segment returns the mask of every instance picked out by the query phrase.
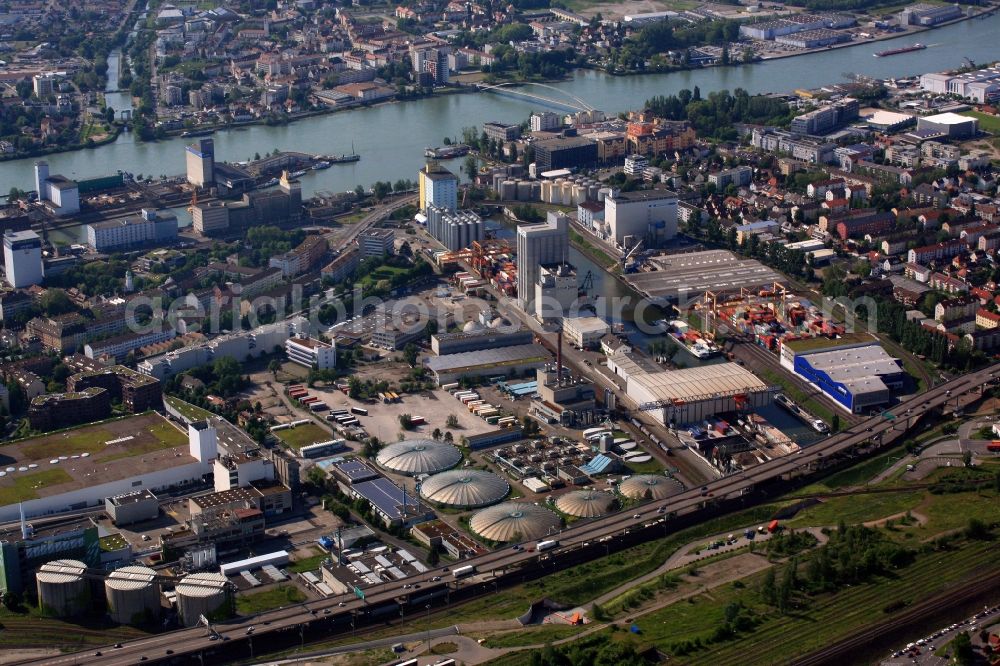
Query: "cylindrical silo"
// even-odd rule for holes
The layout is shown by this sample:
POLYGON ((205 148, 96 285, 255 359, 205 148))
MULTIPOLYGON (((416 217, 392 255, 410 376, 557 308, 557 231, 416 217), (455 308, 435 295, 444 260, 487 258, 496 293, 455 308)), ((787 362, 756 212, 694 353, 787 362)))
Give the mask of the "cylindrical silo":
POLYGON ((588 199, 594 201, 598 199, 600 190, 600 186, 596 183, 592 183, 588 185, 588 199))
POLYGON ((540 184, 541 197, 541 201, 545 203, 551 203, 552 194, 552 190, 553 186, 551 181, 542 181, 540 184))
POLYGON ((541 200, 541 185, 538 181, 534 181, 530 183, 531 197, 531 201, 537 201, 541 200))
POLYGON ((522 180, 517 182, 517 198, 521 201, 527 201, 531 200, 531 182, 526 180, 522 180))
POLYGON ((83 614, 89 609, 91 600, 89 581, 84 577, 87 567, 82 561, 64 559, 42 564, 36 575, 36 582, 39 607, 46 612, 57 617, 65 617, 83 614))
POLYGON ((570 181, 565 181, 562 186, 562 205, 571 205, 573 198, 573 191, 574 183, 570 181))
POLYGON ((516 199, 516 182, 513 180, 505 180, 501 185, 500 196, 501 194, 501 200, 507 201, 516 199))
POLYGON ((188 627, 197 625, 201 615, 212 618, 227 617, 231 614, 232 608, 230 585, 226 577, 219 573, 196 573, 185 577, 176 586, 177 609, 182 623, 188 627))
POLYGON ((114 621, 123 624, 144 624, 159 617, 160 610, 160 595, 159 586, 155 581, 156 573, 153 569, 143 566, 127 566, 111 572, 105 580, 105 593, 109 614, 114 621))
POLYGON ((597 199, 598 201, 603 202, 609 195, 610 197, 612 192, 611 188, 603 187, 598 190, 598 194, 597 199))

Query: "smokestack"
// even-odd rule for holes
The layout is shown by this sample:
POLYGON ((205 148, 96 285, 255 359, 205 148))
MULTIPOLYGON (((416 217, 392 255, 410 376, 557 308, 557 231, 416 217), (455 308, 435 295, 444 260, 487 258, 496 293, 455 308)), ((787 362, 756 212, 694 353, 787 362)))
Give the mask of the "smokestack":
POLYGON ((562 358, 562 352, 563 330, 561 324, 557 334, 557 365, 556 369, 557 377, 557 385, 561 385, 562 381, 562 371, 563 367, 562 358))

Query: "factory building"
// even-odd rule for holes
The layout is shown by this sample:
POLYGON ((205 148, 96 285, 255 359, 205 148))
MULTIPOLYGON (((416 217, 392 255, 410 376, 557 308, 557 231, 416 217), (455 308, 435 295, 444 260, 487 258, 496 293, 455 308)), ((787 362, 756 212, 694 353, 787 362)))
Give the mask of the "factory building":
POLYGON ((550 359, 550 355, 542 346, 535 344, 523 344, 485 350, 452 354, 424 359, 424 366, 433 373, 439 385, 450 383, 465 377, 503 376, 522 375, 528 371, 541 367, 550 359))
POLYGON ((538 267, 538 277, 534 289, 534 296, 535 316, 539 321, 544 322, 560 319, 566 314, 576 312, 578 308, 579 293, 577 272, 574 266, 567 263, 545 264, 538 267))
POLYGON ((897 359, 888 355, 871 335, 860 333, 845 335, 838 339, 820 338, 782 342, 780 357, 782 366, 803 377, 816 386, 847 411, 861 414, 889 403, 894 395, 904 386, 905 374, 897 359))
POLYGON ((104 508, 116 526, 121 526, 154 519, 159 516, 159 499, 147 488, 117 495, 106 498, 104 508))
POLYGON ((605 198, 605 224, 609 229, 609 236, 617 246, 626 249, 631 249, 641 240, 646 242, 648 247, 654 247, 663 242, 674 238, 677 233, 677 207, 678 199, 676 193, 665 190, 646 190, 648 191, 621 192, 605 198))
POLYGON ((479 351, 517 345, 531 344, 533 340, 533 333, 528 329, 524 329, 507 332, 491 329, 468 332, 438 333, 431 336, 431 350, 438 355, 446 355, 458 353, 479 351))
POLYGON ((546 264, 564 264, 568 262, 569 242, 569 219, 565 214, 549 212, 545 224, 521 225, 517 226, 517 246, 518 270, 517 275, 518 305, 526 313, 534 312, 533 308, 535 292, 541 265, 546 264))
POLYGON ((746 408, 757 409, 771 404, 777 388, 768 385, 752 373, 736 363, 725 363, 675 370, 666 370, 646 357, 630 351, 619 350, 608 356, 608 367, 626 381, 626 393, 639 405, 653 407, 649 412, 666 425, 681 425, 700 422, 716 414, 739 411, 746 408))
POLYGON ((917 131, 926 130, 939 133, 950 139, 972 138, 978 134, 978 120, 973 117, 950 112, 917 118, 917 131))
POLYGON ((572 345, 584 349, 596 349, 599 345, 602 337, 610 332, 610 326, 601 318, 594 316, 582 316, 580 317, 568 317, 562 320, 565 341, 572 345))

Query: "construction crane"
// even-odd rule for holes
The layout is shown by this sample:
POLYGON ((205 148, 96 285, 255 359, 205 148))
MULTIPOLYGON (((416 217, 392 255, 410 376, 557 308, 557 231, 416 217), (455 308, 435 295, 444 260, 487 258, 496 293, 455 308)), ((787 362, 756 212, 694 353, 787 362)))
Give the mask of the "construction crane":
POLYGON ((594 282, 594 277, 592 271, 588 270, 581 284, 580 289, 581 292, 589 293, 589 291, 593 288, 594 282))

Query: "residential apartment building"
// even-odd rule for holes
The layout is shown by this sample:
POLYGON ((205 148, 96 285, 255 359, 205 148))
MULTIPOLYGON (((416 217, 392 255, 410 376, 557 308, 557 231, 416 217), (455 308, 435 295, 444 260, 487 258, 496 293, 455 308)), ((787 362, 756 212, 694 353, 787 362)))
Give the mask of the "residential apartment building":
POLYGON ((300 245, 289 252, 270 258, 269 267, 280 269, 284 278, 293 277, 310 270, 324 257, 328 249, 327 240, 321 235, 312 235, 306 237, 300 245))
POLYGON ((69 392, 81 392, 89 388, 96 387, 104 389, 108 392, 112 400, 119 400, 126 411, 130 413, 139 413, 162 406, 162 390, 160 381, 153 377, 139 373, 124 366, 118 365, 96 370, 85 371, 69 376, 65 384, 69 392))
POLYGON ((102 388, 92 387, 82 391, 42 395, 31 400, 28 411, 28 417, 32 430, 47 431, 100 420, 109 417, 111 413, 111 401, 109 392, 102 388))
POLYGON ((860 105, 857 99, 846 98, 798 116, 792 119, 790 129, 792 133, 806 135, 821 135, 826 134, 858 118, 860 105))
POLYGON ((949 259, 962 253, 967 249, 966 243, 961 240, 954 240, 918 248, 913 248, 909 250, 907 257, 908 263, 925 263, 945 259, 949 259))
POLYGON ((3 235, 5 276, 8 283, 15 288, 22 288, 42 283, 44 273, 41 250, 41 238, 33 231, 26 231, 8 231, 3 235))
POLYGON ((742 187, 750 185, 752 178, 753 171, 751 167, 747 166, 740 166, 709 174, 708 179, 709 183, 715 185, 717 191, 724 191, 731 184, 737 187, 742 187))
POLYGON ((497 122, 487 122, 483 124, 483 131, 489 140, 504 142, 504 143, 513 141, 517 139, 521 136, 521 127, 517 124, 509 124, 497 122))
POLYGON ((145 333, 127 333, 84 344, 84 354, 90 359, 113 358, 117 361, 121 361, 131 352, 145 346, 171 340, 176 336, 176 332, 171 326, 163 325, 145 333))
POLYGON ((324 279, 328 278, 334 282, 338 282, 350 278, 356 271, 359 265, 362 254, 360 248, 356 246, 352 246, 345 249, 328 264, 321 269, 321 275, 324 279))

